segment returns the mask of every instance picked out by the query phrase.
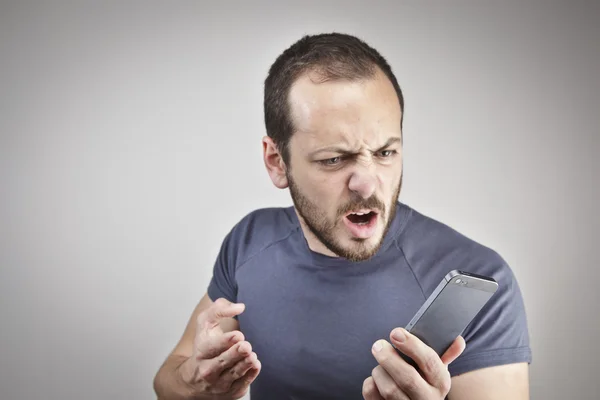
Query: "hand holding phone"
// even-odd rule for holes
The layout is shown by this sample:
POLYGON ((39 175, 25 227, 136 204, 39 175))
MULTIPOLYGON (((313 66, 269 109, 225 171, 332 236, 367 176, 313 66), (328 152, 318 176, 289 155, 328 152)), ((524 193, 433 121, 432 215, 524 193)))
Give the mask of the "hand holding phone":
POLYGON ((446 398, 451 386, 451 378, 448 367, 464 350, 465 342, 459 337, 440 358, 433 349, 425 344, 418 338, 402 328, 396 328, 391 332, 390 343, 384 340, 377 341, 373 347, 373 354, 379 365, 372 371, 372 375, 363 382, 363 395, 365 399, 400 398, 441 400, 446 398), (405 354, 415 361, 415 369, 399 357, 396 349, 400 349, 405 354))
POLYGON ((466 344, 461 336, 464 330, 481 310, 497 289, 498 285, 494 279, 462 271, 454 270, 447 274, 442 281, 404 329, 398 328, 393 331, 390 338, 392 344, 382 339, 375 343, 372 351, 379 364, 363 383, 363 395, 365 399, 380 398, 382 393, 399 393, 409 398, 435 398, 444 399, 450 390, 451 380, 447 366, 463 353, 466 344), (407 363, 398 360, 398 353, 407 363))

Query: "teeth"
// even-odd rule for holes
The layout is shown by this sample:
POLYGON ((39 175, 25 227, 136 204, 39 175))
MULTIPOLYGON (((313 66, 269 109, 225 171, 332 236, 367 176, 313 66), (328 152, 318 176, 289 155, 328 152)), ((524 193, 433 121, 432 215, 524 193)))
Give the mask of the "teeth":
POLYGON ((352 212, 352 214, 358 215, 360 216, 365 215, 370 213, 370 211, 366 211, 368 212, 352 212))

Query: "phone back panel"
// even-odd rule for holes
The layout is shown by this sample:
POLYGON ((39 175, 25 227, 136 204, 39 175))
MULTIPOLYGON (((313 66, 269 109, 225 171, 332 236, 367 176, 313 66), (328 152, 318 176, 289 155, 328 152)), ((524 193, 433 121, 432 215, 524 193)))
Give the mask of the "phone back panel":
POLYGON ((444 283, 436 297, 424 305, 419 316, 409 323, 407 330, 419 338, 426 344, 432 348, 441 356, 458 336, 462 334, 465 329, 494 293, 497 286, 494 282, 474 282, 472 277, 459 275, 452 277, 449 281, 444 283), (465 279, 474 283, 471 287, 464 284, 465 279))

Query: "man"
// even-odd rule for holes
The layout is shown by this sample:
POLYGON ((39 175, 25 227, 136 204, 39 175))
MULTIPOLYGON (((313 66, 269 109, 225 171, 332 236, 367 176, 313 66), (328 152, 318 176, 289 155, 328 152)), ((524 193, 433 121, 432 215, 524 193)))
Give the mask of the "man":
POLYGON ((160 399, 233 399, 242 397, 250 387, 252 399, 442 399, 448 396, 451 400, 528 399, 528 365, 531 359, 525 313, 519 287, 509 267, 498 254, 398 201, 402 183, 402 126, 404 103, 402 93, 388 63, 378 52, 354 36, 334 34, 306 36, 283 52, 271 67, 265 83, 264 109, 267 135, 263 140, 264 164, 275 187, 289 188, 294 207, 261 209, 247 215, 226 235, 207 292, 196 308, 181 339, 155 377, 154 386, 160 399), (442 357, 403 328, 449 270, 458 268, 497 279, 500 288, 479 315, 442 357), (391 345, 415 360, 418 368, 407 364, 391 345))

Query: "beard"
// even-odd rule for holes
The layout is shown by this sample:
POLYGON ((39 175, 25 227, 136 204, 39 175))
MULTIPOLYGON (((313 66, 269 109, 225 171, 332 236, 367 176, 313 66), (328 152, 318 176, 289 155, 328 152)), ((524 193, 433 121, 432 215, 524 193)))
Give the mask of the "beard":
POLYGON ((388 211, 384 203, 374 195, 366 199, 357 197, 339 207, 333 220, 329 219, 325 211, 306 196, 302 192, 293 179, 290 173, 286 173, 291 196, 296 209, 313 235, 328 249, 335 254, 354 262, 367 260, 377 253, 382 245, 396 214, 396 202, 401 191, 403 175, 402 171, 400 179, 393 193, 388 211), (342 216, 351 211, 364 208, 369 209, 376 208, 380 210, 380 215, 385 224, 382 236, 376 244, 369 246, 366 239, 352 238, 353 246, 344 246, 336 236, 335 229, 342 216))

